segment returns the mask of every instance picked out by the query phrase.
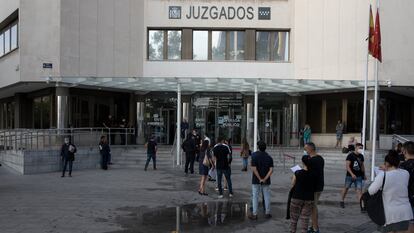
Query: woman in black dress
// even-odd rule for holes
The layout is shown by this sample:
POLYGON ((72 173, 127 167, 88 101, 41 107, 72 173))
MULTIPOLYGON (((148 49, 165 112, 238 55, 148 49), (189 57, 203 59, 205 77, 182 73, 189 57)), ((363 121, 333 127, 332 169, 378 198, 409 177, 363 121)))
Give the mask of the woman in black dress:
POLYGON ((209 170, 209 166, 212 166, 212 162, 210 154, 210 149, 209 140, 204 140, 201 147, 200 152, 199 161, 199 173, 201 176, 200 184, 198 192, 201 195, 208 195, 205 191, 205 185, 207 178, 209 170))

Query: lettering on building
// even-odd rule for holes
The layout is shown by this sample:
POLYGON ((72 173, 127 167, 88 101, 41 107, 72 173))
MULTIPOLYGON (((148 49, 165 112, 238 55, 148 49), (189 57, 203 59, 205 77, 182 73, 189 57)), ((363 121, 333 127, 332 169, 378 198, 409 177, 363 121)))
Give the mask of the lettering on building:
MULTIPOLYGON (((169 6, 169 19, 181 19, 182 14, 185 19, 208 20, 253 20, 256 16, 256 12, 254 7, 249 7, 237 6, 239 7, 231 6, 202 6, 190 6, 184 9, 180 6, 169 6)), ((257 13, 257 18, 260 20, 271 20, 271 7, 259 7, 257 13)))

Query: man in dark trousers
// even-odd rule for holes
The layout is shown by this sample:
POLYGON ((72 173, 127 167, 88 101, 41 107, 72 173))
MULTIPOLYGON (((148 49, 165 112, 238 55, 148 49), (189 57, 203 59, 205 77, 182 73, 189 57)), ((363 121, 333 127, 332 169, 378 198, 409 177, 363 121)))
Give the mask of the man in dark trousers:
POLYGON ((156 170, 157 170, 156 165, 156 158, 157 144, 153 135, 146 144, 147 152, 147 159, 144 170, 147 171, 148 166, 151 159, 152 159, 153 163, 153 169, 156 170))
POLYGON ((185 173, 188 174, 188 171, 189 169, 192 175, 194 172, 194 166, 196 150, 195 138, 190 135, 189 135, 182 145, 182 148, 185 153, 186 157, 185 168, 185 173))
POLYGON ((309 142, 304 145, 305 155, 309 156, 309 171, 313 180, 314 190, 314 204, 312 212, 312 226, 309 228, 308 233, 319 233, 318 209, 318 203, 322 192, 324 188, 324 165, 325 163, 323 157, 319 155, 316 151, 316 147, 314 143, 309 142))
MULTIPOLYGON (((412 141, 408 141, 403 144, 403 150, 402 150, 405 157, 405 161, 404 162, 400 164, 400 168, 408 171, 410 175, 409 182, 408 192, 409 196, 409 200, 414 214, 414 142, 412 141)), ((409 231, 407 232, 414 232, 414 223, 412 222, 411 222, 409 227, 409 231)))
POLYGON ((64 143, 61 148, 61 158, 63 163, 63 167, 62 176, 60 177, 65 177, 65 173, 67 168, 68 163, 69 165, 69 177, 73 177, 71 176, 72 172, 72 167, 74 159, 74 156, 76 152, 76 147, 70 142, 69 137, 65 137, 64 142, 64 143))
POLYGON ((229 197, 231 198, 233 197, 233 193, 231 177, 231 173, 230 162, 231 164, 230 150, 228 146, 224 142, 224 138, 221 137, 217 140, 220 142, 216 144, 213 149, 214 158, 216 162, 217 178, 218 187, 219 191, 219 195, 218 197, 219 199, 223 198, 223 193, 222 180, 223 174, 225 177, 227 182, 229 193, 229 197))

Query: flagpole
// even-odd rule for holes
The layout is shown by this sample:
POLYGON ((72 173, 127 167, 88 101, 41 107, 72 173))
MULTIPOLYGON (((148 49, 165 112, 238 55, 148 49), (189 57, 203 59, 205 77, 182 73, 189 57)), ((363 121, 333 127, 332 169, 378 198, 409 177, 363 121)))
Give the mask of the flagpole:
MULTIPOLYGON (((375 59, 375 81, 374 108, 373 130, 373 140, 372 144, 371 169, 371 181, 373 181, 375 176, 374 168, 375 168, 376 149, 377 133, 377 125, 378 105, 378 59, 379 58, 375 59)), ((377 0, 377 11, 379 11, 379 4, 380 6, 379 0, 377 0)), ((375 24, 379 23, 376 20, 375 24)))
POLYGON ((369 61, 369 42, 371 38, 370 37, 370 27, 371 13, 371 9, 370 12, 368 15, 368 34, 367 32, 368 38, 368 44, 367 42, 368 47, 366 51, 367 51, 366 68, 366 72, 364 86, 364 93, 363 112, 363 119, 362 134, 362 138, 361 142, 363 145, 363 153, 365 156, 366 144, 366 137, 367 111, 367 91, 368 87, 369 61))

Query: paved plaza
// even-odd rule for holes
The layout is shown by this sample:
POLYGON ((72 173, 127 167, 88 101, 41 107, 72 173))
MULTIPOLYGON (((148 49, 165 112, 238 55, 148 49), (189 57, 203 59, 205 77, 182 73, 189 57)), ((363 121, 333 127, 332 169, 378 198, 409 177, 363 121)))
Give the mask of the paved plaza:
MULTIPOLYGON (((116 168, 105 171, 96 169, 90 170, 74 171, 73 177, 60 178, 60 173, 52 173, 32 175, 18 175, 4 167, 0 167, 0 232, 5 233, 29 232, 34 233, 75 233, 110 232, 114 233, 141 232, 247 232, 288 232, 289 221, 285 220, 287 195, 290 185, 291 173, 283 172, 279 165, 272 177, 272 220, 265 220, 261 214, 258 221, 250 221, 247 217, 249 206, 251 173, 242 173, 239 168, 233 167, 233 183, 235 196, 231 200, 226 197, 218 201, 213 182, 207 184, 208 197, 197 194, 199 175, 185 176, 181 169, 161 167, 157 172, 150 169, 146 172, 139 168, 116 168)), ((355 192, 350 192, 347 198, 347 205, 345 209, 339 208, 338 202, 345 172, 328 170, 325 176, 325 190, 321 198, 320 217, 321 232, 375 232, 375 228, 366 215, 361 214, 355 196, 355 192)))

